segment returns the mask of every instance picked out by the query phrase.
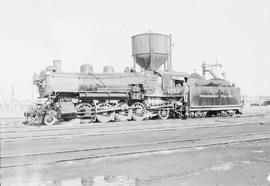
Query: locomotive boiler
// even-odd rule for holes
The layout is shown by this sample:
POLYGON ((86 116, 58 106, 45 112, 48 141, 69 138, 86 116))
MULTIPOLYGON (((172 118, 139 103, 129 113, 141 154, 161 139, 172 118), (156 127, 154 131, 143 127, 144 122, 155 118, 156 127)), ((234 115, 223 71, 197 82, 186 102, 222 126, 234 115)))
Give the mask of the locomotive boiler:
POLYGON ((152 33, 146 33, 132 36, 132 54, 134 63, 132 68, 127 68, 122 72, 114 72, 113 66, 105 66, 102 73, 94 73, 92 65, 86 64, 81 66, 80 72, 76 73, 61 72, 61 61, 54 61, 52 66, 48 67, 38 75, 33 76, 33 82, 38 88, 40 97, 38 102, 25 113, 28 122, 43 123, 48 125, 52 125, 59 121, 81 118, 91 122, 127 121, 132 119, 138 121, 151 118, 159 118, 164 120, 170 118, 203 117, 210 115, 232 115, 236 113, 241 113, 241 104, 240 89, 225 80, 217 78, 203 63, 203 73, 210 72, 214 79, 208 80, 197 74, 190 74, 183 72, 176 72, 172 70, 171 57, 171 36, 162 34, 152 33))

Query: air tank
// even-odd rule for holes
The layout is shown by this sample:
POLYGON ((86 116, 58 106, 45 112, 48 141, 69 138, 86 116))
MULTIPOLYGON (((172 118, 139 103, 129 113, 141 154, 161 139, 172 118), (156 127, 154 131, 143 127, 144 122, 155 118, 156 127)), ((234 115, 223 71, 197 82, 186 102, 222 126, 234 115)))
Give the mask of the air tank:
POLYGON ((132 39, 132 54, 134 61, 134 65, 136 64, 138 65, 145 70, 156 70, 160 68, 163 64, 165 70, 171 70, 171 37, 172 36, 163 34, 155 33, 144 33, 146 34, 141 34, 133 36, 132 39))
POLYGON ((93 72, 93 66, 89 64, 84 64, 80 66, 80 72, 84 74, 94 73, 93 72))
POLYGON ((103 73, 114 73, 114 69, 113 66, 104 66, 103 71, 103 73))

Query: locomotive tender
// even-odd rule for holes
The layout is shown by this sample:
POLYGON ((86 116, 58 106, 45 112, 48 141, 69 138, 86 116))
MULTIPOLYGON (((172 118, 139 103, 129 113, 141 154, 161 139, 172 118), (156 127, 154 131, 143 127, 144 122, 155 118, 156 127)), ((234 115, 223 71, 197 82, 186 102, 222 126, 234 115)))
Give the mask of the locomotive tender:
POLYGON ((33 82, 38 88, 41 102, 37 103, 25 113, 28 122, 43 123, 49 125, 55 124, 58 121, 67 120, 78 118, 93 122, 125 121, 133 119, 139 121, 150 118, 157 117, 164 120, 169 118, 204 117, 208 115, 232 115, 236 113, 241 113, 241 102, 240 89, 225 80, 217 78, 203 63, 203 73, 210 72, 214 78, 210 80, 205 80, 204 77, 194 73, 190 75, 186 73, 172 71, 171 56, 171 36, 162 34, 152 33, 146 33, 132 36, 132 53, 134 65, 131 69, 127 67, 123 73, 115 73, 112 66, 105 66, 102 73, 94 73, 91 65, 87 64, 82 65, 79 73, 73 73, 61 72, 61 61, 54 61, 53 66, 48 67, 38 75, 33 76, 33 82), (139 72, 135 71, 137 66, 142 70, 139 72))

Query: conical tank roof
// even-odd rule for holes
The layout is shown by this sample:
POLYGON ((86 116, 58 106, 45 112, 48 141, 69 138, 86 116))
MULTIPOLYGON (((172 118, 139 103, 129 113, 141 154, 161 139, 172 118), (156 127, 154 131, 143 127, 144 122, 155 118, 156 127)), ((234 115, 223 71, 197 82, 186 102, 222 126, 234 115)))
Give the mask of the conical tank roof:
POLYGON ((133 36, 132 39, 132 53, 134 60, 134 62, 140 66, 142 68, 146 70, 156 70, 160 68, 163 64, 165 64, 169 57, 170 53, 171 46, 170 42, 170 36, 162 34, 154 33, 144 33, 146 34, 141 34, 133 36))

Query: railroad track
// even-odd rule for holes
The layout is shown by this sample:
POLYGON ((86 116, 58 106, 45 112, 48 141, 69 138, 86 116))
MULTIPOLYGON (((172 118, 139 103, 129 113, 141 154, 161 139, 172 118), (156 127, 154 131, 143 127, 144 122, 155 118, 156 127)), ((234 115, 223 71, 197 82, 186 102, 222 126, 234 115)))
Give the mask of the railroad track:
MULTIPOLYGON (((132 133, 143 132, 147 132, 168 131, 176 130, 193 129, 213 128, 220 127, 232 127, 243 126, 258 125, 258 123, 254 122, 240 122, 231 124, 229 123, 223 124, 191 125, 192 126, 186 125, 180 125, 180 126, 176 124, 169 125, 165 127, 164 125, 165 124, 156 126, 154 125, 149 126, 145 125, 140 126, 136 126, 136 128, 130 129, 128 128, 130 127, 117 128, 119 127, 114 127, 115 129, 109 127, 108 130, 93 131, 92 132, 93 128, 83 128, 82 131, 77 131, 73 128, 69 129, 68 132, 63 133, 49 134, 32 135, 32 134, 28 136, 14 136, 2 137, 0 138, 3 143, 32 140, 44 140, 61 138, 68 137, 66 138, 75 137, 83 137, 100 136, 116 134, 132 133)), ((47 131, 41 131, 44 132, 49 132, 47 131)), ((269 121, 268 123, 265 124, 269 124, 269 121)))
POLYGON ((1 156, 1 168, 5 169, 8 168, 15 168, 20 167, 31 166, 37 164, 44 164, 48 165, 58 163, 72 161, 76 161, 96 159, 110 157, 119 157, 131 155, 140 155, 152 153, 157 153, 165 151, 168 152, 168 151, 172 152, 183 149, 191 149, 197 147, 208 147, 229 144, 245 142, 264 140, 270 140, 270 132, 258 132, 256 133, 250 133, 231 135, 216 136, 212 137, 195 138, 176 140, 167 140, 159 141, 148 143, 140 143, 120 145, 107 146, 94 148, 89 148, 77 149, 61 151, 50 151, 38 153, 21 154, 17 154, 5 156, 1 156))
MULTIPOLYGON (((38 129, 41 127, 43 128, 48 127, 51 129, 62 130, 65 125, 65 124, 56 125, 52 126, 38 125, 6 125, 2 124, 1 126, 1 123, 3 123, 3 120, 9 120, 7 119, 1 119, 0 117, 0 123, 1 129, 6 129, 4 130, 12 129, 10 130, 15 129, 14 132, 17 132, 17 129, 20 128, 25 128, 25 129, 30 131, 33 130, 38 129), (57 128, 60 126, 62 128, 57 128)), ((95 123, 89 124, 97 127, 106 127, 112 125, 125 123, 125 125, 135 125, 133 124, 140 125, 144 125, 150 122, 150 123, 154 121, 155 123, 159 124, 165 122, 162 120, 145 120, 141 122, 144 124, 140 124, 140 123, 135 121, 121 122, 112 122, 104 124, 102 123, 95 123)), ((217 119, 217 118, 222 120, 223 119, 230 119, 241 118, 258 117, 262 117, 267 116, 270 114, 268 113, 264 113, 260 114, 252 114, 242 115, 238 116, 238 115, 231 117, 223 117, 225 118, 219 117, 215 117, 203 118, 203 120, 210 120, 217 119)), ((180 119, 169 119, 165 121, 168 122, 174 122, 179 120, 180 121, 184 121, 180 119)), ((188 120, 199 120, 202 118, 191 118, 188 120)), ((78 125, 73 128, 82 128, 80 127, 82 126, 78 127, 78 125)), ((23 121, 23 119, 20 120, 23 121)), ((83 124, 86 125, 88 124, 83 124)))
MULTIPOLYGON (((124 122, 112 122, 104 124, 105 123, 99 123, 81 124, 77 124, 74 126, 62 123, 63 124, 50 126, 42 125, 37 126, 33 125, 27 126, 29 125, 13 126, 1 126, 2 132, 4 133, 11 132, 13 133, 25 131, 23 132, 34 132, 39 131, 41 128, 43 132, 44 131, 63 130, 78 129, 82 129, 87 127, 102 128, 114 127, 121 128, 133 126, 144 126, 144 127, 150 124, 153 125, 164 125, 164 120, 145 120, 141 122, 132 121, 124 122), (64 127, 68 127, 69 128, 64 128, 64 127)), ((178 122, 185 123, 189 120, 173 119, 169 119, 165 121, 167 123, 174 123, 178 122)), ((215 118, 203 118, 204 122, 210 121, 214 119, 217 119, 215 118)), ((192 119, 189 121, 195 121, 200 119, 198 118, 194 118, 196 119, 192 119)))
MULTIPOLYGON (((28 134, 31 133, 39 131, 44 132, 57 131, 61 132, 64 131, 68 132, 72 130, 78 130, 82 129, 84 130, 91 129, 114 128, 118 128, 118 129, 137 126, 135 127, 147 127, 148 125, 155 126, 164 126, 164 121, 160 120, 147 120, 139 123, 137 122, 132 121, 126 122, 119 122, 104 124, 99 123, 97 124, 84 124, 72 126, 73 125, 66 125, 42 126, 25 126, 27 125, 19 126, 5 127, 1 125, 0 126, 0 131, 3 137, 3 134, 11 134, 22 133, 24 132, 28 134)), ((227 123, 233 122, 230 120, 235 120, 236 118, 205 118, 201 119, 191 119, 186 121, 180 120, 166 120, 166 124, 175 125, 185 125, 190 126, 190 122, 193 126, 195 126, 191 123, 200 120, 201 125, 209 125, 209 123, 213 123, 220 122, 224 123, 229 122, 227 123)), ((237 118, 238 121, 236 122, 245 123, 247 122, 241 120, 245 118, 240 117, 242 118, 237 118)))
MULTIPOLYGON (((2 133, 7 131, 12 132, 19 132, 21 131, 16 129, 20 128, 23 129, 27 129, 24 131, 31 131, 37 129, 38 131, 39 127, 42 127, 43 129, 47 126, 30 126, 30 127, 26 125, 15 125, 3 124, 7 122, 12 122, 9 120, 15 120, 15 121, 17 124, 20 119, 21 122, 25 120, 25 119, 21 117, 17 117, 15 118, 0 118, 0 129, 2 133)), ((261 111, 263 113, 257 113, 249 112, 240 116, 236 115, 232 117, 229 117, 229 118, 229 119, 242 118, 242 119, 256 117, 262 117, 269 116, 270 111, 265 109, 261 111)), ((60 124, 62 125, 48 126, 48 127, 53 130, 63 130, 64 125, 60 124), (62 128, 57 128, 60 126, 62 128)), ((100 123, 94 123, 94 126, 97 127, 109 127, 107 126, 115 123, 112 123, 104 124, 100 123)), ((126 125, 134 125, 132 124, 141 125, 137 122, 135 121, 130 121, 125 124, 126 125)), ((148 120, 148 122, 154 121, 155 122, 158 124, 165 122, 161 120, 148 120)), ((174 122, 178 120, 174 119, 174 120, 171 119, 165 121, 168 122, 174 122)), ((147 124, 147 121, 143 121, 142 124, 143 125, 147 124)), ((214 118, 203 118, 204 120, 211 119, 216 119, 214 118)), ((75 126, 74 129, 80 128, 81 127, 75 126)), ((195 120, 198 118, 192 118, 194 119, 189 119, 191 120, 195 120)), ((225 117, 221 119, 227 119, 228 117, 225 117)))

